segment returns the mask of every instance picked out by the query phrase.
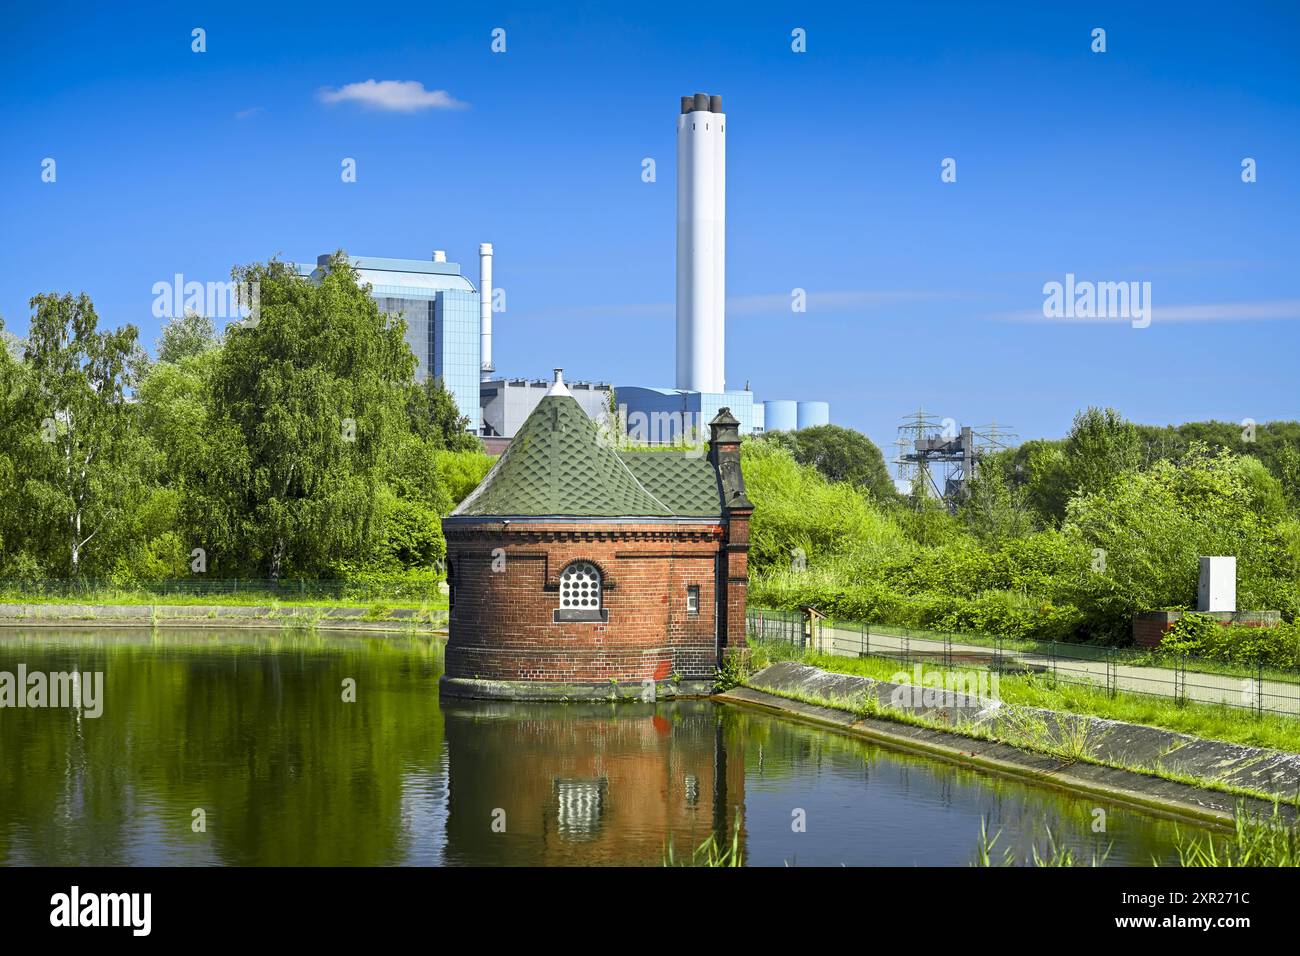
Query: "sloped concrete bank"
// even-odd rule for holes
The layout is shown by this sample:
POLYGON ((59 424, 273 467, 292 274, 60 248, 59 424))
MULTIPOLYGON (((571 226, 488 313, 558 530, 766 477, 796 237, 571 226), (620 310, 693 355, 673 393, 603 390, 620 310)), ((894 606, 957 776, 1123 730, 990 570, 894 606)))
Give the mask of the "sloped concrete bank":
POLYGON ((1205 788, 1197 780, 1269 794, 1285 801, 1280 813, 1292 823, 1300 821, 1295 802, 1300 794, 1300 754, 1213 741, 1161 729, 1028 707, 1011 707, 1000 702, 941 689, 923 688, 828 672, 795 662, 778 662, 749 677, 748 684, 719 695, 721 700, 773 710, 901 748, 1065 789, 1090 793, 1158 812, 1223 824, 1230 823, 1237 806, 1270 817, 1273 801, 1205 788), (901 721, 924 720, 924 726, 901 721), (1182 779, 1158 776, 1162 772, 1182 779))
POLYGON ((447 612, 397 608, 377 613, 368 608, 258 605, 253 606, 173 605, 13 604, 0 604, 0 628, 57 626, 158 627, 280 628, 303 625, 332 630, 384 631, 429 630, 445 629, 447 612))

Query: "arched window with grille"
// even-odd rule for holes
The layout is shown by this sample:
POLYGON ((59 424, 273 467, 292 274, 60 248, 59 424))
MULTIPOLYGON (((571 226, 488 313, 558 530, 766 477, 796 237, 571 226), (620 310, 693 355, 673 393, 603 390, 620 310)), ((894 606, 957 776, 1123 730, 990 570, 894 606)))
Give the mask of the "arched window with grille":
POLYGON ((607 621, 607 613, 603 607, 603 577, 599 568, 590 561, 580 560, 569 563, 560 574, 559 583, 560 604, 555 616, 555 621, 607 621))

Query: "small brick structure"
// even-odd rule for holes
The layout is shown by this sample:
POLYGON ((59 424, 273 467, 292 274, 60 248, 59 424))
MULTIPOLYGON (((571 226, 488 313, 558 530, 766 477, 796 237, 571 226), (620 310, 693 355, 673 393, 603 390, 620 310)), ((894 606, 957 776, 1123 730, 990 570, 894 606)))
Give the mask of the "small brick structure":
POLYGON ((1281 616, 1279 611, 1208 611, 1194 612, 1172 611, 1155 611, 1134 613, 1132 620, 1132 636, 1134 645, 1145 647, 1156 647, 1160 645, 1165 635, 1185 613, 1197 613, 1215 620, 1223 626, 1234 625, 1261 627, 1277 627, 1281 622, 1281 616))
POLYGON ((720 663, 729 655, 744 653, 749 521, 753 508, 745 494, 739 464, 739 422, 724 408, 712 422, 707 456, 686 451, 626 451, 600 430, 568 393, 558 378, 480 486, 444 521, 451 606, 442 693, 451 696, 521 699, 597 699, 709 693, 720 663))

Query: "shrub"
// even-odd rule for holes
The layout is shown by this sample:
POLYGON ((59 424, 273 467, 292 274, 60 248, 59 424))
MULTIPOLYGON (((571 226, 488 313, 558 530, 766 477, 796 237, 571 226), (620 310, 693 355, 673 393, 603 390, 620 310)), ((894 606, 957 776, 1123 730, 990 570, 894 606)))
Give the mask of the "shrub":
POLYGON ((1222 662, 1285 668, 1300 668, 1300 625, 1293 622, 1270 628, 1241 625, 1224 625, 1207 615, 1190 613, 1181 616, 1161 642, 1161 650, 1222 662))

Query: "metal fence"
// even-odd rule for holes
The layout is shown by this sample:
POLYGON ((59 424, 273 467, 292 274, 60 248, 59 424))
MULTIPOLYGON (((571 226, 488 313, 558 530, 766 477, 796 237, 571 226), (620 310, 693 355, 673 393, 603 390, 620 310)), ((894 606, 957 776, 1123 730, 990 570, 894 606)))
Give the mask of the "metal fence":
POLYGON ((1040 642, 1006 639, 995 636, 954 634, 822 619, 817 622, 816 644, 806 632, 805 617, 799 612, 750 608, 747 614, 747 633, 753 639, 779 642, 838 656, 887 658, 903 662, 941 665, 945 668, 977 668, 1005 674, 1039 674, 1056 683, 1086 687, 1114 695, 1120 691, 1169 698, 1177 701, 1224 705, 1256 712, 1300 716, 1300 671, 1226 664, 1177 653, 1052 641, 1040 642))

